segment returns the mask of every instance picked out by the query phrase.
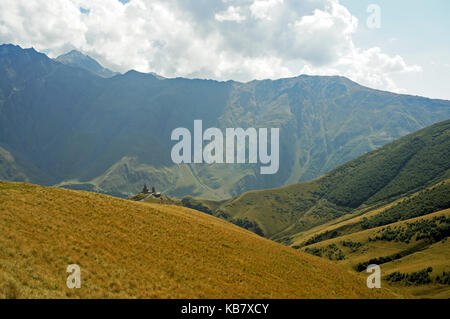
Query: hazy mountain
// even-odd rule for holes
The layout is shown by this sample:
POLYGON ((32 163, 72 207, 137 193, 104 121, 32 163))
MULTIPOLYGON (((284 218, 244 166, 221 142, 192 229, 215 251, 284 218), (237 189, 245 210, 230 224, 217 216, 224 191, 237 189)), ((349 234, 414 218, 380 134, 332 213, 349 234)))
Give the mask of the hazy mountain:
POLYGON ((13 176, 36 183, 62 186, 127 195, 136 193, 145 184, 155 186, 166 195, 177 197, 192 195, 213 199, 223 199, 249 190, 275 187, 313 179, 346 162, 409 133, 444 119, 450 118, 450 101, 436 100, 369 89, 342 77, 301 76, 287 79, 256 81, 246 83, 177 78, 167 79, 154 75, 132 71, 109 78, 98 77, 82 68, 69 67, 33 50, 3 44, 0 48, 0 126, 0 147, 10 155, 8 163, 17 162, 14 175, 0 170, 0 178, 8 180, 13 176), (169 154, 174 143, 170 139, 171 131, 178 127, 192 128, 195 119, 203 119, 203 127, 280 127, 280 171, 274 175, 259 175, 259 165, 173 165, 169 154))
MULTIPOLYGON (((373 209, 380 206, 450 179, 450 120, 446 120, 406 136, 340 166, 316 180, 275 189, 247 192, 229 200, 219 202, 198 200, 191 198, 183 198, 183 204, 234 222, 238 220, 248 220, 249 230, 255 225, 261 228, 265 236, 288 244, 293 243, 300 234, 319 225, 334 221, 362 215, 365 209, 373 209)), ((428 194, 402 210, 391 210, 381 214, 376 218, 372 216, 363 223, 359 223, 359 229, 376 227, 399 221, 424 215, 450 207, 449 184, 440 188, 434 194, 428 194)))
POLYGON ((114 72, 100 65, 97 61, 90 57, 76 50, 73 50, 65 54, 58 56, 55 60, 62 63, 70 66, 82 68, 102 77, 107 78, 111 77, 118 74, 117 72, 114 72))

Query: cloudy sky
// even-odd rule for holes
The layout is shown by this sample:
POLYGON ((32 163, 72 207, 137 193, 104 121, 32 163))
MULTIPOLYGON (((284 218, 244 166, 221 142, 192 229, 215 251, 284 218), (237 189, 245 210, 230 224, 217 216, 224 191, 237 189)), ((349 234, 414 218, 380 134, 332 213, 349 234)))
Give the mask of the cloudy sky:
POLYGON ((38 0, 0 0, 0 43, 12 43, 27 47, 33 47, 53 58, 74 48, 91 56, 110 69, 122 72, 133 69, 143 72, 154 72, 167 77, 176 76, 244 81, 295 76, 300 74, 343 75, 362 84, 375 88, 436 98, 450 99, 450 1, 445 0, 270 0, 38 0))

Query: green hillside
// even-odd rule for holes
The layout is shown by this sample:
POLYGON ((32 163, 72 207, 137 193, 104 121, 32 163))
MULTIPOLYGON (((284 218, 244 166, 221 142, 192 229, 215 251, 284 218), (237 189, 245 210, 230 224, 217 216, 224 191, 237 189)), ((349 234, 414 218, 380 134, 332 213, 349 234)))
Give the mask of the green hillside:
MULTIPOLYGON (((373 207, 366 209, 356 210, 354 214, 349 214, 346 218, 338 219, 325 223, 306 232, 298 234, 292 239, 294 247, 299 248, 320 242, 354 233, 392 224, 401 221, 409 220, 424 216, 428 216, 438 211, 444 210, 450 208, 450 200, 448 194, 450 194, 450 178, 444 181, 409 196, 402 197, 391 203, 377 208, 373 207)), ((396 236, 400 234, 392 233, 396 236)))
MULTIPOLYGON (((73 53, 59 59, 71 65, 65 65, 31 49, 25 49, 12 45, 0 45, 0 147, 10 154, 8 161, 1 160, 0 180, 21 180, 44 185, 54 185, 100 192, 127 197, 139 191, 144 184, 155 185, 167 196, 181 198, 187 195, 216 200, 228 199, 250 190, 272 188, 314 179, 340 165, 409 133, 450 117, 450 101, 436 100, 369 89, 342 77, 302 76, 287 79, 254 81, 245 83, 176 78, 166 79, 153 74, 145 74, 133 71, 107 78, 94 74, 102 71, 93 59, 73 53), (202 119, 204 128, 251 127, 280 127, 280 171, 274 175, 259 175, 259 165, 173 165, 170 156, 172 130, 179 127, 192 128, 194 119, 202 119)), ((340 188, 328 193, 328 201, 321 204, 326 207, 359 205, 369 193, 353 200, 340 196, 352 191, 340 188)), ((422 146, 414 143, 412 150, 398 150, 399 164, 422 146)), ((376 177, 373 192, 378 192, 373 201, 386 196, 376 190, 385 182, 381 177, 376 177)), ((276 231, 280 230, 290 223, 290 217, 285 216, 276 231)), ((395 172, 394 166, 386 177, 390 179, 395 172)), ((388 195, 395 192, 396 185, 392 185, 388 195)))
MULTIPOLYGON (((198 209, 229 220, 246 219, 261 229, 265 236, 287 244, 292 244, 294 239, 298 234, 328 222, 349 219, 366 213, 387 203, 422 190, 450 178, 450 120, 446 120, 401 138, 375 151, 370 152, 333 170, 320 178, 310 182, 286 186, 281 188, 247 192, 235 198, 221 202, 204 201, 191 198, 183 200, 189 206, 194 206, 198 209)), ((449 207, 448 196, 450 186, 446 184, 437 187, 434 191, 418 195, 415 203, 406 202, 400 205, 414 207, 410 209, 391 208, 386 214, 364 220, 364 227, 373 227, 399 220, 420 216, 449 207), (409 215, 402 216, 407 211, 409 215)))

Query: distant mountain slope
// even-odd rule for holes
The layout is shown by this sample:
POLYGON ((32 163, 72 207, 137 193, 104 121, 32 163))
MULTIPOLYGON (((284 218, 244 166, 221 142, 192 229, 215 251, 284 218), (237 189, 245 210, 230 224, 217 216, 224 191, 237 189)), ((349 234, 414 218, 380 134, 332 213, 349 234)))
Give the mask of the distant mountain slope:
MULTIPOLYGON (((128 196, 140 190, 144 184, 153 185, 168 196, 180 198, 189 195, 211 199, 226 199, 250 190, 278 187, 316 178, 344 163, 409 133, 450 117, 450 101, 436 100, 369 89, 342 77, 301 76, 287 79, 256 81, 245 83, 190 79, 167 79, 154 75, 132 71, 109 78, 101 78, 81 68, 69 67, 31 49, 25 50, 13 45, 1 45, 0 51, 0 100, 0 147, 9 152, 16 161, 29 164, 39 171, 42 178, 30 177, 30 182, 48 185, 55 184, 128 196), (280 171, 274 175, 259 175, 259 165, 238 165, 230 164, 208 165, 198 164, 177 166, 171 161, 170 152, 174 143, 169 139, 172 130, 179 127, 192 128, 195 119, 202 119, 204 128, 213 127, 280 127, 280 171)), ((8 180, 9 176, 0 171, 0 178, 8 180)))
POLYGON ((91 72, 101 77, 108 78, 113 76, 119 74, 101 66, 97 61, 90 57, 76 50, 73 50, 65 54, 58 56, 55 60, 69 66, 78 67, 82 68, 91 72))
POLYGON ((133 202, 97 194, 16 183, 0 182, 0 297, 39 298, 278 298, 391 298, 396 296, 387 289, 366 289, 366 277, 353 274, 329 262, 260 237, 224 221, 184 207, 133 202), (78 264, 81 268, 81 289, 70 290, 66 286, 66 269, 69 264, 78 264))
POLYGON ((30 182, 31 180, 50 181, 52 180, 49 176, 45 176, 41 171, 37 169, 30 163, 24 163, 16 160, 8 151, 1 147, 0 148, 0 176, 10 181, 23 181, 30 182))
MULTIPOLYGON (((377 150, 370 152, 335 169, 316 180, 275 189, 248 192, 229 200, 220 202, 202 201, 191 198, 183 200, 185 204, 232 221, 245 218, 259 226, 266 236, 288 244, 292 244, 292 239, 299 233, 351 213, 360 212, 392 201, 396 199, 423 189, 450 178, 450 119, 436 124, 401 138, 377 150)), ((447 208, 445 203, 439 209, 447 208)), ((379 220, 372 223, 379 225, 379 220)))

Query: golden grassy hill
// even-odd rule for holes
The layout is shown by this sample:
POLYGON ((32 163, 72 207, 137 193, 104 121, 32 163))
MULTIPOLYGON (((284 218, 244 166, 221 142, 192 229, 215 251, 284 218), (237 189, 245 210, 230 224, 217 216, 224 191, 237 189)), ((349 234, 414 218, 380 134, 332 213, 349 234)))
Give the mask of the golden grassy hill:
POLYGON ((364 277, 319 258, 268 240, 217 218, 183 207, 134 202, 97 194, 18 183, 0 182, 0 297, 39 298, 260 298, 388 298, 398 296, 387 289, 369 290, 366 286, 364 277), (82 289, 67 289, 66 284, 66 267, 73 263, 81 265, 82 289))
MULTIPOLYGON (((434 242, 427 239, 417 239, 413 236, 410 240, 373 240, 382 235, 384 230, 388 227, 397 233, 404 231, 408 226, 418 222, 431 222, 435 219, 441 217, 450 218, 450 209, 446 209, 437 212, 387 225, 346 234, 309 245, 302 249, 317 253, 318 249, 323 258, 329 258, 348 269, 357 270, 358 265, 382 257, 392 257, 391 261, 375 262, 380 265, 382 272, 383 284, 389 284, 385 280, 391 273, 398 272, 409 274, 432 266, 431 279, 450 271, 450 242, 445 238, 434 242), (337 254, 342 252, 342 258, 336 258, 337 254)), ((450 286, 433 282, 426 284, 407 284, 403 282, 395 283, 396 287, 405 293, 413 296, 425 298, 450 298, 450 286)), ((321 229, 320 233, 342 228, 360 220, 359 216, 348 221, 344 221, 321 229)), ((391 205, 369 212, 365 216, 378 214, 391 205)))

